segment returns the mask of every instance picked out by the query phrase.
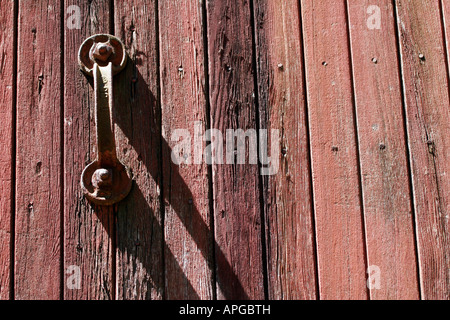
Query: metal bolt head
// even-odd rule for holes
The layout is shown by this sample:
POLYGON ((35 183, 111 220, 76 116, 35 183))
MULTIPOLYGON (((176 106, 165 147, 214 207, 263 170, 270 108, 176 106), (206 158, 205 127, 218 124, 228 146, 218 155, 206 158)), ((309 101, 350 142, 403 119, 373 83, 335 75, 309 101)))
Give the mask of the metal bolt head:
POLYGON ((94 186, 94 187, 99 188, 110 186, 112 183, 112 171, 109 169, 100 168, 95 171, 92 178, 92 182, 94 186))
POLYGON ((88 75, 93 77, 93 71, 95 63, 102 67, 106 66, 110 63, 112 63, 113 75, 115 75, 121 71, 126 66, 127 56, 124 44, 117 38, 111 35, 105 34, 97 34, 85 39, 78 52, 78 62, 82 71, 88 75))
POLYGON ((99 60, 103 62, 106 62, 113 52, 113 47, 108 43, 97 43, 94 48, 92 52, 93 57, 97 60, 99 60))

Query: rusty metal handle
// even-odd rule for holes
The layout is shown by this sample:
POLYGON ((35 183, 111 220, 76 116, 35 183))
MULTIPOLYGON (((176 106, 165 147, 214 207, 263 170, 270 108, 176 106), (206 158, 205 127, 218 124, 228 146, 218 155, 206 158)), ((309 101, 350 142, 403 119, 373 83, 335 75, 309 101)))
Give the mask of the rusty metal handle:
POLYGON ((112 35, 100 34, 87 38, 81 46, 78 54, 79 64, 83 71, 94 79, 95 102, 95 116, 97 140, 97 159, 88 165, 83 171, 81 179, 81 187, 86 197, 95 204, 102 205, 111 205, 120 201, 127 196, 131 188, 132 180, 130 170, 119 161, 116 154, 116 146, 113 128, 112 116, 113 110, 113 76, 122 70, 125 66, 127 57, 123 43, 112 35))

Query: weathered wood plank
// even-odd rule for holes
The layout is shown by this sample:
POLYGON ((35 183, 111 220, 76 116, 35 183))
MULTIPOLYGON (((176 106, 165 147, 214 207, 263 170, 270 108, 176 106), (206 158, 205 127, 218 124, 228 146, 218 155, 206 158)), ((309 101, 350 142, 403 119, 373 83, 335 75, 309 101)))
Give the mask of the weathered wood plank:
POLYGON ((117 257, 116 278, 118 299, 162 299, 164 294, 163 231, 161 205, 161 117, 159 98, 159 78, 157 36, 157 10, 156 1, 134 0, 136 1, 114 1, 114 25, 115 33, 124 43, 130 58, 126 69, 116 76, 114 95, 116 100, 115 115, 115 133, 119 159, 132 169, 135 182, 129 196, 118 205, 117 220, 117 257))
POLYGON ((365 276, 365 255, 358 169, 358 158, 352 98, 352 89, 346 11, 346 1, 321 2, 310 0, 301 0, 301 6, 305 48, 307 87, 314 201, 318 258, 318 270, 321 299, 367 299, 365 276))
POLYGON ((276 145, 279 153, 270 155, 272 157, 283 155, 274 175, 264 176, 264 196, 266 224, 268 279, 268 287, 269 299, 316 299, 315 239, 314 235, 310 177, 309 152, 305 104, 303 54, 300 31, 299 6, 298 1, 276 1, 264 0, 255 2, 255 23, 256 39, 259 111, 261 127, 268 129, 268 137, 275 128, 280 131, 280 143, 276 145))
POLYGON ((86 165, 96 159, 96 135, 94 115, 94 95, 92 78, 85 76, 79 69, 78 62, 78 50, 83 41, 91 35, 99 33, 109 33, 110 21, 110 7, 108 2, 89 2, 80 1, 65 1, 64 12, 64 99, 64 275, 64 299, 112 299, 114 295, 113 255, 114 251, 113 244, 111 240, 114 230, 114 212, 112 208, 92 206, 83 196, 80 186, 80 180, 81 174, 86 165), (81 280, 77 283, 78 274, 81 280))
POLYGON ((170 300, 177 299, 210 299, 214 298, 213 267, 213 230, 211 230, 211 214, 209 206, 209 184, 208 169, 204 157, 194 161, 205 149, 206 143, 200 135, 204 132, 208 122, 206 108, 205 58, 203 32, 204 27, 202 1, 179 0, 168 2, 159 2, 159 10, 161 73, 161 94, 163 149, 163 190, 165 201, 165 216, 164 220, 165 240, 165 298, 170 300), (182 139, 187 142, 189 150, 177 150, 182 139), (187 130, 188 136, 176 137, 177 130, 187 130), (193 140, 200 142, 198 150, 193 140), (176 158, 173 162, 172 151, 176 158), (183 155, 189 157, 184 160, 183 155))
POLYGON ((441 0, 441 13, 445 30, 445 46, 447 54, 447 58, 448 68, 450 68, 450 2, 446 0, 441 0))
MULTIPOLYGON (((246 156, 245 164, 226 164, 225 154, 227 149, 227 142, 223 142, 223 156, 218 147, 213 158, 212 172, 214 209, 217 299, 264 299, 261 229, 261 216, 259 178, 259 170, 257 164, 250 164, 246 156)), ((209 0, 207 6, 209 74, 211 115, 211 128, 219 130, 225 139, 227 129, 257 129, 253 64, 251 16, 249 1, 223 1, 209 0)), ((220 135, 215 135, 215 141, 222 141, 220 135)), ((233 146, 228 146, 233 153, 233 146)))
POLYGON ((400 41, 409 149, 412 175, 414 204, 415 205, 421 291, 422 299, 450 299, 450 244, 449 231, 450 181, 448 177, 450 170, 450 143, 448 139, 450 135, 449 84, 448 66, 445 65, 446 53, 439 1, 400 1, 396 1, 399 37, 400 41))
POLYGON ((371 277, 370 289, 371 299, 418 299, 419 295, 415 249, 414 224, 409 185, 402 106, 402 99, 398 55, 395 32, 394 12, 391 0, 365 1, 349 0, 348 4, 354 84, 360 155, 368 264, 371 268, 371 277), (380 29, 372 28, 369 19, 380 19, 380 29))
POLYGON ((61 129, 60 125, 61 107, 61 24, 61 12, 60 1, 50 0, 38 2, 24 1, 19 2, 17 101, 17 144, 15 246, 15 299, 60 299, 61 255, 60 251, 61 229, 61 129))
POLYGON ((13 128, 14 92, 15 88, 14 63, 15 58, 14 45, 14 30, 16 29, 14 15, 14 1, 10 0, 0 2, 0 24, 2 28, 0 31, 0 136, 0 300, 8 299, 10 297, 11 283, 10 271, 12 266, 11 255, 11 245, 12 237, 11 223, 13 216, 11 209, 14 201, 12 192, 13 184, 12 177, 14 168, 12 168, 13 160, 13 135, 14 137, 13 128))

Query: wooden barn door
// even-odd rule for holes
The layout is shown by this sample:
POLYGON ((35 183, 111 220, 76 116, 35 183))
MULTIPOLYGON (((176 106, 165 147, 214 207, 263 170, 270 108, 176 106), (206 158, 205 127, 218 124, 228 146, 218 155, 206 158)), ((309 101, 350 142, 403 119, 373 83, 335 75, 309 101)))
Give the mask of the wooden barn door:
POLYGON ((88 1, 84 0, 0 0, 0 299, 450 299, 449 176, 449 73, 450 5, 448 1, 360 0, 319 1, 311 0, 129 0, 88 1), (124 43, 129 60, 124 70, 114 77, 114 107, 112 117, 118 159, 132 170, 134 184, 127 198, 112 206, 94 205, 86 199, 79 184, 83 169, 96 158, 97 146, 93 79, 80 71, 77 52, 85 39, 96 34, 113 34, 124 43), (239 151, 227 136, 241 131, 247 134, 244 164, 238 163, 239 151), (374 274, 382 275, 380 287, 371 282, 374 274))

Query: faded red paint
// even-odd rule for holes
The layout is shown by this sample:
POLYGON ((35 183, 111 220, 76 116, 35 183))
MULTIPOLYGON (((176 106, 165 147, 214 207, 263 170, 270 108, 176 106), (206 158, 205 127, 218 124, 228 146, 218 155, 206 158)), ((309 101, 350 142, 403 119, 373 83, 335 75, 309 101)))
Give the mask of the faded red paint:
POLYGON ((159 2, 142 0, 89 2, 76 0, 70 4, 80 6, 82 29, 65 28, 66 12, 60 1, 20 2, 1 1, 0 62, 1 131, 0 146, 0 298, 33 299, 265 299, 449 299, 449 146, 449 71, 450 7, 447 1, 342 1, 322 3, 315 1, 187 1, 159 2), (76 55, 83 40, 96 33, 114 34, 124 42, 130 60, 125 69, 114 78, 115 107, 113 118, 118 158, 133 171, 134 183, 128 198, 111 207, 92 206, 84 197, 79 182, 82 169, 96 157, 92 83, 79 69, 76 55), (260 165, 198 164, 179 166, 171 162, 172 134, 178 128, 191 130, 199 120, 204 129, 280 129, 280 166, 276 176, 259 176, 260 165), (382 15, 381 30, 367 28, 368 5, 377 5, 382 15), (380 289, 366 287, 368 266, 380 267, 382 283, 380 289), (75 267, 80 267, 81 287, 75 290, 66 285, 75 267))

